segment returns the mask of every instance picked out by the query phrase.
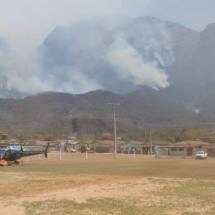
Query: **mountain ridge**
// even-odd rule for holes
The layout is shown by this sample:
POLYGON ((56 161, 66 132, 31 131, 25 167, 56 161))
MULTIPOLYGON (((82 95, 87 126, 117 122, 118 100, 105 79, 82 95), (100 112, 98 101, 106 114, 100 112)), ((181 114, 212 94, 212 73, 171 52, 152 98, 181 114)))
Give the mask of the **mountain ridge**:
MULTIPOLYGON (((40 132, 68 134, 72 132, 99 133, 112 130, 110 103, 120 103, 118 114, 121 132, 126 132, 143 129, 145 127, 195 127, 211 124, 215 121, 215 77, 214 73, 215 63, 214 59, 215 53, 215 24, 209 24, 203 31, 198 32, 174 23, 162 21, 147 17, 149 18, 139 18, 138 22, 133 19, 133 26, 125 22, 120 26, 116 26, 110 31, 105 29, 98 22, 95 28, 85 26, 87 30, 82 27, 68 28, 58 28, 58 35, 51 33, 45 40, 41 48, 46 72, 41 77, 50 76, 57 90, 61 87, 66 91, 78 86, 80 80, 83 87, 90 86, 101 88, 101 90, 91 90, 87 93, 78 93, 46 92, 35 95, 31 95, 21 99, 0 99, 0 116, 2 129, 4 128, 17 133, 30 132, 28 133, 40 132), (152 89, 150 85, 153 77, 150 76, 149 80, 143 79, 148 84, 142 85, 138 82, 141 78, 139 68, 132 73, 120 71, 116 71, 112 64, 105 62, 110 58, 104 58, 110 51, 114 50, 114 56, 119 53, 117 49, 127 54, 129 50, 138 60, 132 62, 141 62, 141 66, 147 64, 155 66, 156 75, 163 71, 169 76, 170 86, 159 90, 152 89), (118 36, 121 32, 123 36, 118 44, 118 36), (84 41, 86 33, 90 35, 87 41, 84 41), (98 82, 102 84, 97 86, 94 82, 98 82), (95 46, 96 49, 90 52, 95 46), (83 37, 79 37, 81 32, 83 37), (108 50, 107 54, 104 50, 108 50)), ((122 64, 115 66, 121 68, 122 64)))

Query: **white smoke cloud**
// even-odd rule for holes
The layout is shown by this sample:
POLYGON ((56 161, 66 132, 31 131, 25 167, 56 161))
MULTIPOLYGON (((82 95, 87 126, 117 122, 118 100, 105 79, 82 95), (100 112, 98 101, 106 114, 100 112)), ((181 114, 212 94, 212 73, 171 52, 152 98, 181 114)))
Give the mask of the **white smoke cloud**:
POLYGON ((22 93, 37 93, 43 91, 49 91, 54 90, 49 84, 44 82, 39 78, 38 73, 39 69, 37 60, 32 56, 29 56, 24 59, 22 58, 23 56, 18 54, 15 50, 8 50, 8 51, 1 55, 0 62, 1 62, 2 70, 3 77, 6 79, 7 83, 7 90, 16 90, 22 93))
POLYGON ((61 27, 57 28, 47 37, 45 41, 39 49, 39 59, 36 52, 29 55, 27 53, 14 50, 8 53, 2 61, 4 66, 4 73, 7 79, 9 89, 15 89, 21 92, 28 93, 36 93, 44 91, 57 91, 73 93, 83 93, 98 89, 103 89, 121 93, 125 93, 137 89, 138 86, 147 86, 157 90, 168 87, 169 85, 166 68, 174 62, 174 58, 168 33, 164 24, 147 18, 142 20, 137 20, 129 18, 123 18, 116 22, 112 19, 102 18, 104 19, 94 19, 90 21, 78 23, 69 27, 61 27))
POLYGON ((114 42, 109 49, 107 54, 107 58, 110 63, 115 67, 115 71, 117 72, 119 76, 126 80, 130 80, 133 84, 138 85, 148 86, 154 88, 154 89, 165 88, 169 86, 168 77, 166 73, 162 70, 157 67, 156 62, 145 62, 141 55, 138 52, 135 48, 128 44, 128 43, 124 38, 120 36, 114 42))
POLYGON ((171 43, 171 37, 168 31, 165 27, 165 23, 155 19, 148 18, 135 20, 130 18, 124 18, 117 23, 112 20, 104 19, 98 19, 79 23, 70 27, 58 27, 49 35, 43 44, 40 49, 42 69, 41 78, 44 80, 55 90, 76 93, 82 93, 97 89, 103 89, 121 93, 125 93, 137 89, 138 86, 147 86, 156 89, 165 88, 169 86, 168 77, 166 70, 175 61, 171 43))
MULTIPOLYGON (((112 23, 118 22, 118 14, 130 17, 136 17, 149 15, 166 19, 200 29, 205 26, 208 22, 213 22, 215 19, 214 11, 215 1, 209 0, 200 1, 190 0, 183 4, 181 0, 164 0, 161 5, 159 0, 135 0, 131 1, 127 0, 81 0, 77 1, 73 0, 36 0, 38 1, 29 0, 15 1, 13 0, 1 1, 0 14, 1 12, 0 27, 1 35, 8 39, 17 52, 11 56, 4 52, 0 54, 0 78, 7 77, 9 87, 17 89, 23 92, 27 92, 34 93, 47 90, 57 90, 71 92, 83 92, 97 88, 114 89, 118 86, 118 92, 122 87, 127 88, 129 83, 151 86, 154 88, 162 88, 168 86, 168 79, 165 73, 166 67, 170 66, 174 60, 168 37, 162 24, 161 27, 157 27, 157 32, 158 40, 154 36, 154 30, 150 32, 152 25, 150 22, 149 26, 138 26, 134 29, 133 24, 128 26, 134 44, 126 37, 123 42, 118 39, 114 39, 112 44, 99 44, 99 39, 106 40, 100 34, 94 39, 89 38, 89 31, 79 32, 79 44, 66 44, 77 51, 84 50, 85 54, 85 59, 89 54, 92 58, 83 62, 77 62, 69 68, 67 65, 57 65, 57 68, 51 68, 43 72, 52 73, 52 70, 58 70, 61 75, 57 74, 49 79, 41 78, 40 75, 41 71, 35 53, 38 46, 55 26, 60 25, 68 25, 86 19, 90 19, 104 15, 113 17, 112 23), (81 46, 81 44, 93 44, 91 48, 81 46), (60 83, 59 76, 64 76, 65 81, 60 83), (124 44, 124 47, 119 47, 119 42, 124 44), (122 83, 122 78, 126 83, 122 83)), ((74 62, 74 57, 81 58, 77 55, 68 57, 74 62)), ((44 56, 48 58, 53 56, 44 56)))
POLYGON ((59 71, 54 71, 58 73, 63 77, 59 80, 58 81, 59 76, 55 75, 53 75, 47 80, 45 80, 46 85, 53 91, 63 92, 74 93, 81 93, 95 90, 100 89, 102 89, 102 86, 98 83, 89 78, 83 73, 79 71, 74 68, 67 68, 64 67, 56 69, 59 71))

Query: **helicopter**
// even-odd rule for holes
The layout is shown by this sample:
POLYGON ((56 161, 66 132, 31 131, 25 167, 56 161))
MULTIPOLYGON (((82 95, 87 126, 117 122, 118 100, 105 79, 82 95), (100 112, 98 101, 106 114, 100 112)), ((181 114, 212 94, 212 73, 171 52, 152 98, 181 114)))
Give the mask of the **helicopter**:
POLYGON ((0 166, 7 166, 11 164, 12 163, 17 164, 21 163, 19 161, 21 158, 26 157, 37 155, 44 154, 45 158, 48 158, 48 153, 49 143, 48 143, 44 150, 39 150, 35 151, 35 150, 24 149, 22 145, 19 145, 15 144, 7 146, 0 148, 0 166))

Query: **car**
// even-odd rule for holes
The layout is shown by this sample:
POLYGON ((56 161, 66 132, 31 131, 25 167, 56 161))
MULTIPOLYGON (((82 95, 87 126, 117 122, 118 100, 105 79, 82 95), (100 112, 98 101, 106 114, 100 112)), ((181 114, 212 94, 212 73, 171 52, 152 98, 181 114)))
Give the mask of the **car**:
POLYGON ((208 155, 207 152, 203 151, 197 151, 195 155, 195 159, 206 159, 208 155))
POLYGON ((68 150, 72 153, 76 153, 78 151, 76 149, 72 148, 71 148, 68 150))

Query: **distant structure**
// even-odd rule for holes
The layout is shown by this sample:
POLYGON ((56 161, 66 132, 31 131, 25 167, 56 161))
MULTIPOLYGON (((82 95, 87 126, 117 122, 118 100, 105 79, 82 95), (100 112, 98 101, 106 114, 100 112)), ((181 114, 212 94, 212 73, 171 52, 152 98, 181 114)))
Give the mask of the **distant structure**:
POLYGON ((214 144, 215 142, 215 137, 200 137, 199 140, 209 143, 210 143, 214 144))
POLYGON ((193 156, 197 151, 202 150, 206 152, 207 152, 209 157, 215 157, 215 148, 214 144, 206 143, 208 142, 196 141, 183 141, 185 142, 174 143, 176 144, 164 145, 160 145, 153 146, 153 149, 157 157, 162 156, 178 156, 182 157, 193 156))
POLYGON ((7 145, 9 142, 8 133, 2 132, 0 132, 0 145, 7 145))
POLYGON ((64 151, 69 152, 75 152, 79 150, 80 149, 80 145, 78 140, 77 142, 77 138, 73 136, 69 136, 67 140, 66 141, 62 141, 64 147, 64 151))

